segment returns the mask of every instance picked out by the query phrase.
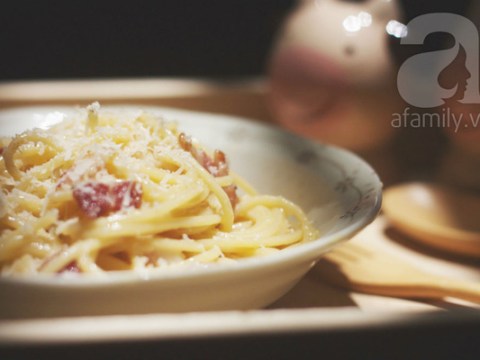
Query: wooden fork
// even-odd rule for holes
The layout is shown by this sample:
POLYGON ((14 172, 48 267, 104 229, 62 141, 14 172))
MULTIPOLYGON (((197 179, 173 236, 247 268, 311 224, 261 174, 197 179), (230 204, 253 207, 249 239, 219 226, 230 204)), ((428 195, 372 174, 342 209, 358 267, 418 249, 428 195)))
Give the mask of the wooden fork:
POLYGON ((326 254, 319 263, 316 269, 326 280, 345 288, 371 294, 407 298, 417 298, 440 299, 446 297, 452 297, 473 302, 480 303, 480 283, 452 280, 424 272, 400 259, 388 254, 368 248, 364 245, 346 243, 326 254))

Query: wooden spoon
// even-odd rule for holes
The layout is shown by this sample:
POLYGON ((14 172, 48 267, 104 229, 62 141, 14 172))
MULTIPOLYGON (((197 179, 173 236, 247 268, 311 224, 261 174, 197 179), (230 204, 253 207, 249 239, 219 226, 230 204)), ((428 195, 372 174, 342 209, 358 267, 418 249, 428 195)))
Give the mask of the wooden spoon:
POLYGON ((403 185, 393 186, 384 191, 383 208, 384 212, 392 224, 401 231, 413 238, 422 242, 427 245, 457 254, 475 257, 480 257, 480 196, 439 185, 426 183, 408 183, 403 185))
POLYGON ((348 242, 332 250, 322 258, 314 270, 326 280, 335 285, 365 293, 388 296, 407 298, 441 299, 447 297, 452 297, 473 302, 480 303, 480 283, 464 281, 459 281, 442 277, 422 271, 402 260, 396 257, 361 244, 348 242))

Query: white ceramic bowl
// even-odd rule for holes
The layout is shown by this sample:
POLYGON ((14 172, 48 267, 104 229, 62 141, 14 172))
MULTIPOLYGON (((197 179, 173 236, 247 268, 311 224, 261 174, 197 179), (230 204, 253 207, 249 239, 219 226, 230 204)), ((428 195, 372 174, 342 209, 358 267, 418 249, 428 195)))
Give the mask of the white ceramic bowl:
MULTIPOLYGON (((382 184, 372 168, 355 155, 342 149, 311 142, 270 126, 230 116, 142 106, 142 109, 161 114, 167 119, 177 120, 181 130, 194 136, 209 147, 222 149, 230 159, 232 169, 250 181, 260 192, 284 196, 300 205, 321 232, 319 239, 264 257, 242 260, 233 265, 213 265, 191 268, 177 268, 146 273, 118 272, 99 277, 82 276, 78 278, 43 277, 21 278, 0 278, 0 317, 5 318, 139 313, 247 309, 260 308, 273 302, 291 289, 325 252, 342 241, 351 237, 374 219, 380 209, 382 184)), ((0 111, 0 135, 13 135, 28 128, 48 126, 72 112, 71 108, 51 107, 26 107, 0 111)), ((116 111, 136 111, 134 106, 110 107, 116 111)))

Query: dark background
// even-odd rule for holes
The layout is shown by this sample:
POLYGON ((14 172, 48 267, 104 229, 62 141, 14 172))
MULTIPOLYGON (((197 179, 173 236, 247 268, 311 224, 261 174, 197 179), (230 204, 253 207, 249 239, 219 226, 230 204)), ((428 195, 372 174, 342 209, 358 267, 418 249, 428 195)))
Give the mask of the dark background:
MULTIPOLYGON (((273 40, 283 20, 296 3, 292 0, 153 0, 117 1, 112 0, 82 1, 40 0, 35 1, 12 0, 0 2, 0 80, 77 78, 144 77, 155 76, 220 77, 254 76, 264 73, 273 40)), ((469 0, 403 0, 407 20, 425 12, 444 11, 463 13, 469 0)), ((360 2, 363 0, 342 0, 360 2)))
POLYGON ((264 63, 275 32, 285 15, 295 2, 288 0, 156 0, 115 1, 111 0, 85 1, 60 1, 46 0, 30 1, 18 0, 2 2, 0 14, 1 54, 0 79, 112 77, 133 76, 221 76, 258 74, 263 71, 264 63))

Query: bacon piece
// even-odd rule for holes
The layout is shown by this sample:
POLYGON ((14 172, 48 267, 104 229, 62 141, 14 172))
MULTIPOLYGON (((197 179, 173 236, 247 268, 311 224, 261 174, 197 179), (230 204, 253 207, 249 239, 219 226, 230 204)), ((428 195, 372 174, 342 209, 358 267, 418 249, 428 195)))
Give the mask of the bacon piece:
POLYGON ((220 150, 215 150, 213 155, 213 159, 204 151, 193 146, 191 138, 187 136, 182 132, 179 136, 179 143, 182 148, 186 151, 190 152, 197 161, 200 164, 212 175, 216 177, 226 176, 229 172, 228 164, 226 159, 226 155, 220 150))
MULTIPOLYGON (((180 133, 178 138, 180 146, 186 151, 190 152, 200 165, 206 169, 209 173, 215 177, 227 176, 229 173, 229 168, 225 153, 219 150, 214 150, 213 159, 204 151, 193 146, 191 138, 182 133, 180 133)), ((236 185, 231 185, 223 188, 227 194, 233 207, 238 203, 238 197, 236 193, 236 185)))
POLYGON ((222 188, 223 189, 227 195, 233 208, 236 206, 239 200, 236 192, 237 188, 237 186, 233 184, 222 188))
POLYGON ((3 155, 4 147, 0 147, 0 156, 3 155))
POLYGON ((119 183, 114 184, 110 189, 113 196, 114 202, 112 211, 117 211, 124 208, 132 207, 139 208, 141 204, 143 192, 140 184, 136 182, 128 181, 124 181, 119 183))
POLYGON ((69 263, 63 268, 56 273, 60 273, 59 274, 67 272, 72 273, 80 273, 81 271, 77 264, 75 260, 74 260, 69 263))
POLYGON ((180 146, 186 151, 190 152, 193 146, 192 143, 191 138, 184 134, 185 133, 180 133, 178 137, 179 143, 180 146))
POLYGON ((118 183, 108 184, 97 182, 88 182, 75 186, 73 190, 73 196, 80 208, 87 217, 94 219, 125 208, 131 207, 140 208, 143 192, 140 184, 133 181, 123 181, 118 183))
POLYGON ((228 162, 227 164, 226 156, 223 152, 219 150, 215 150, 214 153, 214 157, 212 162, 207 164, 207 168, 212 175, 220 177, 223 176, 227 176, 229 173, 228 162))
POLYGON ((95 183, 91 182, 76 186, 73 190, 73 196, 80 208, 88 218, 96 218, 109 212, 112 206, 112 198, 109 194, 109 186, 102 183, 95 183))

